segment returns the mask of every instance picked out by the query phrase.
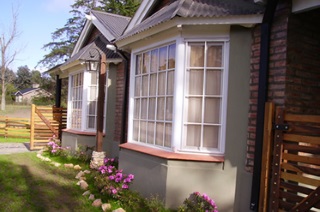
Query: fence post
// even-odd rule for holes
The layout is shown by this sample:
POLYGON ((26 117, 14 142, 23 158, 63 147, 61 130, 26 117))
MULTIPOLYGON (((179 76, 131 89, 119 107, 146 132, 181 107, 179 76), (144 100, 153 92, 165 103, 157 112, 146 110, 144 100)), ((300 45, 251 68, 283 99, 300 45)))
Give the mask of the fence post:
POLYGON ((36 105, 32 104, 31 111, 30 126, 30 149, 33 150, 34 148, 34 136, 35 120, 35 106, 36 105))

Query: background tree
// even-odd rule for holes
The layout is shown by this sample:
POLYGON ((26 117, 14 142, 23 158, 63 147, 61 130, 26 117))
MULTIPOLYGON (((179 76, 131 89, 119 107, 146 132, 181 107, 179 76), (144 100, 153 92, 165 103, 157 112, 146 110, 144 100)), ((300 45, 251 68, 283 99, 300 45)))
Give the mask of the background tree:
POLYGON ((18 69, 16 75, 16 79, 14 83, 17 90, 23 90, 21 89, 31 88, 32 86, 32 77, 29 67, 25 65, 26 66, 22 66, 18 67, 18 69))
MULTIPOLYGON (((5 80, 4 80, 6 83, 5 88, 6 90, 5 95, 5 99, 6 103, 12 103, 12 102, 14 99, 14 94, 17 90, 13 82, 15 81, 16 77, 15 73, 10 69, 7 69, 5 72, 5 80)), ((2 93, 2 85, 0 88, 0 92, 2 93)), ((2 76, 0 76, 1 82, 2 80, 2 76)))
POLYGON ((66 24, 52 33, 52 42, 48 43, 43 46, 43 49, 49 50, 49 53, 45 55, 42 60, 38 62, 38 65, 41 64, 46 67, 50 68, 54 66, 62 63, 71 56, 74 46, 80 34, 82 29, 85 22, 85 14, 89 12, 91 9, 100 10, 121 15, 128 16, 133 16, 141 1, 141 0, 80 0, 75 0, 75 3, 70 7, 72 8, 70 12, 72 17, 68 19, 66 24))
POLYGON ((33 84, 37 84, 41 85, 42 81, 42 79, 41 72, 37 70, 33 70, 32 72, 31 70, 31 83, 33 84))
POLYGON ((19 35, 19 33, 17 29, 17 25, 18 13, 16 9, 16 11, 12 10, 12 20, 11 27, 8 31, 4 30, 0 33, 0 47, 1 53, 0 51, 1 57, 1 87, 2 91, 1 92, 1 110, 5 110, 6 100, 6 89, 9 82, 10 84, 10 78, 6 77, 6 73, 10 64, 14 61, 16 56, 18 52, 18 50, 14 49, 12 49, 12 47, 19 35))

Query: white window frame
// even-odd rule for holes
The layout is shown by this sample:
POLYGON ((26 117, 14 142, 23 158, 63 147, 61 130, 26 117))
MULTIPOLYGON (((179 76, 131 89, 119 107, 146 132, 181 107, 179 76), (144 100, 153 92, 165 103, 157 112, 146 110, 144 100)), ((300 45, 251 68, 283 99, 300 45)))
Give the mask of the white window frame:
POLYGON ((225 150, 226 117, 227 111, 227 98, 229 54, 229 36, 224 37, 213 37, 201 39, 187 39, 180 37, 176 37, 141 48, 133 50, 131 56, 130 83, 129 96, 128 131, 128 142, 160 149, 173 152, 202 154, 223 155, 225 150), (222 87, 221 96, 222 96, 220 113, 221 119, 221 123, 219 143, 217 149, 197 149, 199 150, 184 148, 184 112, 186 88, 186 82, 185 82, 187 62, 187 56, 186 52, 187 48, 187 42, 218 42, 223 43, 223 49, 224 69, 222 77, 222 87), (134 141, 133 138, 133 125, 134 103, 135 78, 136 56, 141 53, 152 49, 171 44, 176 43, 175 71, 174 72, 174 86, 173 103, 172 124, 171 148, 167 148, 134 141))
MULTIPOLYGON (((76 131, 87 132, 91 133, 92 132, 96 132, 96 119, 94 124, 94 128, 88 128, 88 115, 89 111, 88 107, 89 101, 89 89, 91 81, 91 73, 84 69, 79 71, 73 72, 69 74, 69 79, 73 78, 74 76, 78 74, 83 73, 83 80, 82 95, 82 99, 81 118, 82 116, 81 124, 80 128, 73 128, 72 125, 72 105, 71 96, 72 92, 71 85, 72 87, 71 81, 73 80, 69 80, 68 85, 68 108, 70 108, 67 113, 67 129, 75 130, 76 131)), ((107 102, 108 78, 108 67, 107 65, 106 78, 105 92, 104 111, 104 126, 106 126, 106 118, 107 102)), ((95 98, 98 98, 98 87, 99 79, 97 79, 97 89, 96 93, 97 97, 95 98)), ((97 112, 97 103, 95 111, 97 112)), ((103 127, 103 131, 105 131, 105 127, 103 127)), ((97 76, 99 75, 98 73, 97 76)))

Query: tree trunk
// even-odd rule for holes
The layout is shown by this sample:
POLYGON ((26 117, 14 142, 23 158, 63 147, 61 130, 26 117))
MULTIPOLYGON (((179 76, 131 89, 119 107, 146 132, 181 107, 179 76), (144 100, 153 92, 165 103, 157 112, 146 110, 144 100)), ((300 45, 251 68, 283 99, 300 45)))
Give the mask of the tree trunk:
POLYGON ((2 80, 1 78, 2 84, 2 88, 1 103, 1 111, 4 111, 5 109, 6 102, 5 101, 6 93, 5 78, 5 74, 3 70, 2 73, 2 80))

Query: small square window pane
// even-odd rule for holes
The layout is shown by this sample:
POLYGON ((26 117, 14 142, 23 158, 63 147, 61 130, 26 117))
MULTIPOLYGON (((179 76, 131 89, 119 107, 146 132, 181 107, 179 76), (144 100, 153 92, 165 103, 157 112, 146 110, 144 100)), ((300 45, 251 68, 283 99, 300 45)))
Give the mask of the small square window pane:
POLYGON ((166 123, 165 126, 165 137, 164 146, 167 147, 171 147, 171 140, 172 128, 172 124, 166 123))
POLYGON ((154 96, 156 95, 157 81, 157 74, 151 74, 150 77, 150 85, 149 90, 150 88, 149 94, 150 96, 154 96))
POLYGON ((147 109, 148 105, 148 99, 146 98, 142 98, 141 101, 141 119, 147 119, 147 115, 148 111, 147 112, 148 107, 147 109))
POLYGON ((174 71, 168 71, 167 87, 167 95, 173 95, 174 89, 174 71))
POLYGON ((140 117, 140 99, 135 99, 134 104, 134 117, 135 119, 139 119, 140 117))
POLYGON ((151 53, 151 70, 149 71, 153 72, 157 72, 158 70, 158 54, 159 56, 158 51, 158 49, 154 49, 156 50, 152 50, 151 53))
POLYGON ((202 70, 190 70, 189 73, 189 95, 202 95, 203 93, 203 79, 204 71, 202 70))
POLYGON ((207 54, 207 67, 222 67, 222 46, 213 45, 209 45, 208 47, 207 54))
POLYGON ((165 102, 165 98, 158 98, 157 101, 157 120, 164 120, 164 116, 165 102))
POLYGON ((166 77, 166 72, 161 72, 160 74, 159 72, 158 79, 158 95, 165 95, 165 91, 166 77))
POLYGON ((149 82, 148 75, 144 75, 142 78, 142 96, 148 96, 148 86, 149 82))
POLYGON ((207 70, 206 81, 206 95, 221 95, 221 75, 222 74, 220 70, 207 70))
POLYGON ((95 124, 96 120, 95 116, 88 116, 88 128, 92 128, 91 129, 95 128, 95 124))
POLYGON ((207 123, 212 123, 219 124, 220 122, 220 102, 221 102, 220 98, 205 98, 205 111, 204 122, 207 123))
POLYGON ((143 73, 149 73, 150 71, 150 52, 147 52, 143 54, 143 73))
POLYGON ((97 109, 96 105, 96 101, 92 101, 91 103, 90 101, 88 107, 89 109, 88 113, 89 111, 89 115, 95 115, 96 113, 96 107, 97 109))
POLYGON ((156 123, 156 145, 163 146, 163 140, 164 124, 162 123, 156 123))
POLYGON ((159 70, 166 70, 167 68, 167 48, 166 46, 159 49, 159 70))
POLYGON ((156 102, 156 98, 150 98, 149 101, 148 115, 148 119, 151 120, 155 120, 155 114, 156 102))
POLYGON ((200 147, 201 139, 201 126, 195 125, 189 125, 185 128, 187 128, 186 139, 186 145, 192 147, 200 147))
POLYGON ((140 96, 141 86, 141 77, 139 76, 140 77, 136 77, 135 80, 135 96, 139 97, 140 96))
POLYGON ((166 111, 165 115, 166 117, 165 119, 169 121, 173 120, 172 119, 172 114, 173 102, 173 98, 171 97, 167 97, 166 102, 166 111))
POLYGON ((142 73, 141 68, 142 70, 142 56, 141 55, 137 55, 136 60, 136 71, 135 69, 136 73, 135 71, 136 75, 137 75, 142 73))
POLYGON ((139 141, 139 121, 133 121, 133 140, 135 141, 139 141))
POLYGON ((219 130, 220 128, 216 126, 204 126, 203 144, 203 147, 210 148, 218 148, 219 136, 219 130))
POLYGON ((176 46, 177 45, 173 44, 169 46, 169 50, 168 61, 168 69, 172 69, 175 68, 175 52, 176 46))
POLYGON ((202 119, 202 98, 188 98, 188 115, 187 113, 188 119, 187 117, 188 122, 199 123, 201 123, 202 119))
POLYGON ((147 130, 146 132, 147 128, 147 122, 143 121, 141 121, 140 124, 140 142, 142 142, 146 143, 146 136, 147 130))
POLYGON ((191 44, 190 49, 190 67, 204 67, 204 44, 191 44))
POLYGON ((155 131, 154 126, 155 126, 154 122, 148 122, 148 126, 147 139, 147 143, 152 144, 154 144, 154 137, 155 139, 154 134, 155 131))

